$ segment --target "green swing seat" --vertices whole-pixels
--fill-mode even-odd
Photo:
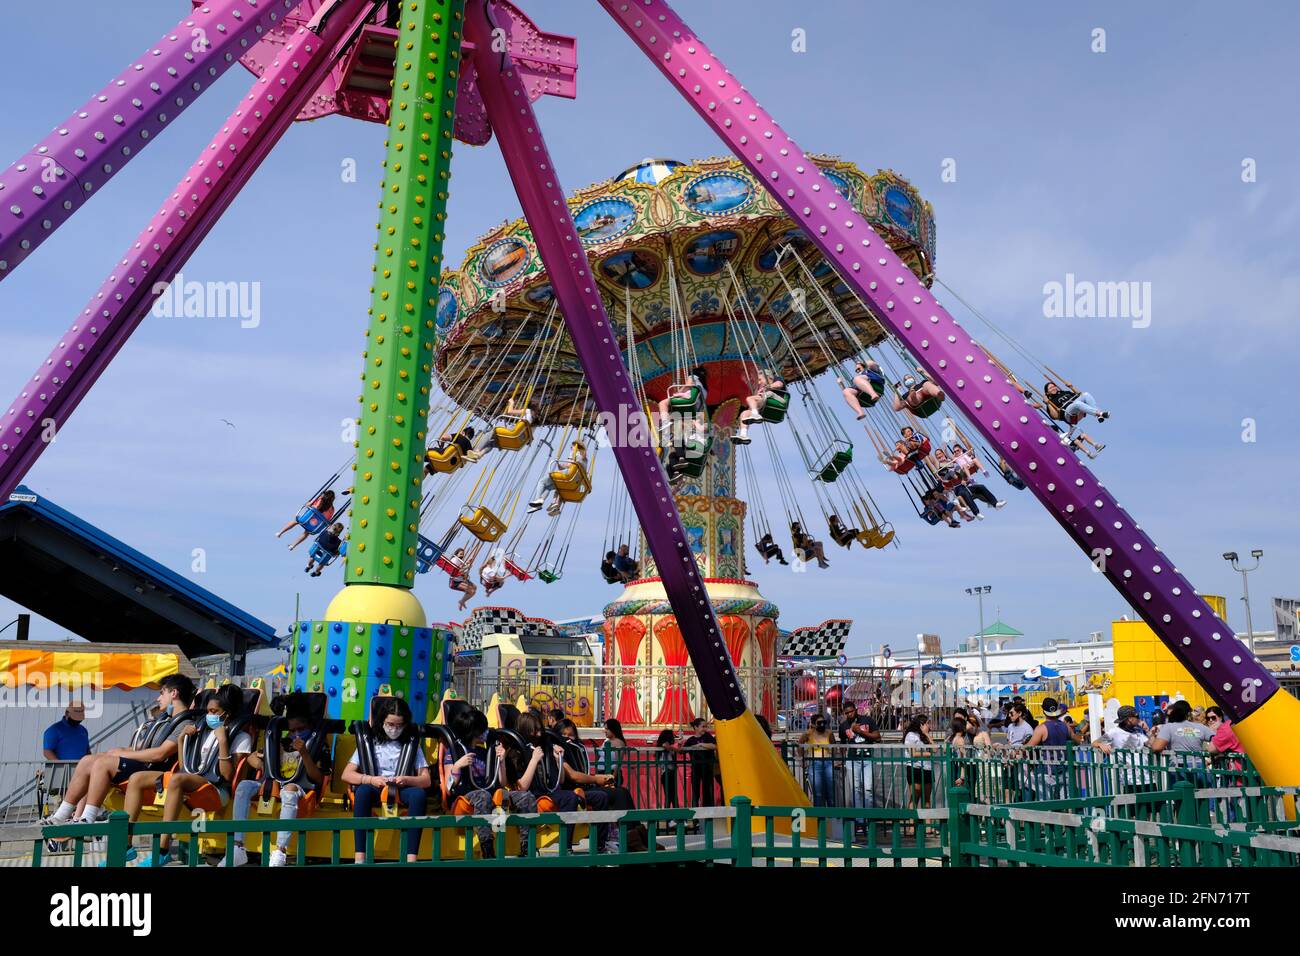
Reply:
[[[812,471],[815,479],[825,483],[834,483],[839,476],[853,462],[853,447],[851,443],[841,440],[836,440],[832,446],[843,446],[833,451],[828,448],[829,458],[826,454],[818,458],[818,462],[823,458],[827,458],[825,464],[815,464]]]
[[[760,416],[765,422],[775,424],[781,423],[786,417],[789,405],[789,395],[782,396],[769,392],[765,395],[765,400],[759,411]]]
[[[699,406],[701,396],[697,387],[691,386],[686,393],[669,397],[669,411],[694,413]]]
[[[676,468],[677,474],[692,478],[698,478],[702,476],[706,467],[713,440],[711,436],[703,440],[695,438],[688,439],[685,445],[686,455],[685,461]]]
[[[931,396],[915,408],[911,410],[913,415],[919,418],[927,418],[937,412],[943,403],[944,399],[942,396]]]
[[[561,578],[561,573],[550,569],[543,569],[538,572],[537,577],[543,582],[548,584],[553,583]]]

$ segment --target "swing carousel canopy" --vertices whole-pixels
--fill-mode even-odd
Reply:
[[[864,346],[880,341],[880,327],[793,222],[737,160],[723,158],[690,162],[652,158],[572,195],[568,202],[595,278],[626,355],[626,326],[630,312],[639,369],[648,399],[656,400],[695,363],[708,368],[710,405],[749,394],[744,362],[775,357],[788,380],[827,369],[828,357],[797,308],[798,298],[837,361],[856,352],[818,291],[809,287],[805,267]],[[438,345],[435,368],[440,384],[459,405],[485,415],[500,409],[511,392],[532,384],[539,424],[559,424],[582,416],[572,406],[583,399],[581,368],[554,305],[554,295],[527,223],[522,218],[497,227],[470,248],[461,267],[443,273],[437,304]],[[890,170],[869,175],[850,162],[817,156],[827,189],[834,189],[865,216],[911,269],[928,281],[934,266],[935,233],[933,211],[912,186]],[[786,360],[787,337],[799,354],[799,364]],[[680,327],[689,322],[689,347],[682,346]],[[539,338],[555,348],[534,348]],[[744,290],[744,310],[736,288]]]

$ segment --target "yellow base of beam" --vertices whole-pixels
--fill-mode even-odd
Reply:
[[[1246,752],[1259,772],[1265,784],[1271,786],[1300,786],[1300,750],[1295,741],[1295,728],[1300,725],[1300,701],[1285,691],[1279,690],[1250,716],[1232,725]]]
[[[734,796],[746,796],[756,805],[787,807],[809,806],[808,798],[751,712],[747,711],[737,718],[716,721],[718,756],[721,763],[724,796],[728,804]],[[803,836],[816,835],[815,821],[809,820],[802,831]],[[789,834],[789,825],[778,820],[776,831]],[[752,828],[759,832],[766,824],[755,818]]]
[[[427,618],[423,607],[410,589],[388,585],[370,584],[349,584],[330,603],[322,620],[380,624],[394,624],[421,628],[427,626]]]

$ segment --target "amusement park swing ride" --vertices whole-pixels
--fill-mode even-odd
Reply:
[[[1028,489],[1088,556],[1105,554],[1104,575],[1223,708],[1267,783],[1300,783],[1296,752],[1285,744],[1300,707],[1251,654],[1040,413],[1028,389],[941,306],[933,293],[933,225],[927,205],[898,177],[805,153],[663,0],[596,0],[721,140],[731,156],[687,164],[650,160],[609,181],[567,197],[531,105],[540,95],[576,96],[574,40],[545,33],[507,0],[196,0],[194,12],[0,176],[0,282],[14,271],[220,75],[238,61],[257,77],[245,97],[0,419],[0,490],[10,493],[43,450],[42,422],[64,423],[152,306],[155,286],[169,282],[293,122],[336,113],[387,125],[387,144],[355,456],[298,516],[308,534],[350,512],[342,590],[318,618],[296,622],[290,667],[296,689],[322,691],[330,718],[356,719],[380,688],[405,696],[417,714],[436,718],[448,657],[412,590],[421,570],[466,574],[483,549],[498,551],[497,575],[545,581],[561,576],[579,509],[597,474],[619,479],[629,503],[614,537],[639,526],[641,575],[606,613],[614,630],[652,603],[673,623],[659,645],[693,667],[716,726],[725,793],[780,807],[807,800],[762,731],[735,668],[732,601],[753,612],[762,596],[746,592],[735,468],[766,444],[783,513],[806,557],[815,543],[774,440],[777,429],[790,431],[831,537],[839,546],[894,547],[894,532],[859,475],[864,456],[815,380],[832,377],[879,457],[900,477],[919,513],[947,467],[937,453],[979,453]],[[496,137],[524,216],[486,236],[456,269],[443,260],[444,227],[454,139],[479,146]],[[750,526],[762,548],[774,538],[761,496],[751,492]],[[606,450],[595,439],[605,422],[644,422]],[[961,440],[938,442],[923,426],[941,408]],[[533,514],[546,528],[530,554],[523,535]],[[655,405],[685,426],[683,436],[660,430]],[[718,594],[705,575],[735,579],[740,592]]]

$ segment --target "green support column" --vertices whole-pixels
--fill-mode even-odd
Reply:
[[[328,606],[326,619],[425,626],[424,612],[410,590],[413,586],[438,291],[462,41],[464,0],[405,0],[401,7],[382,194],[362,389],[345,589]]]

